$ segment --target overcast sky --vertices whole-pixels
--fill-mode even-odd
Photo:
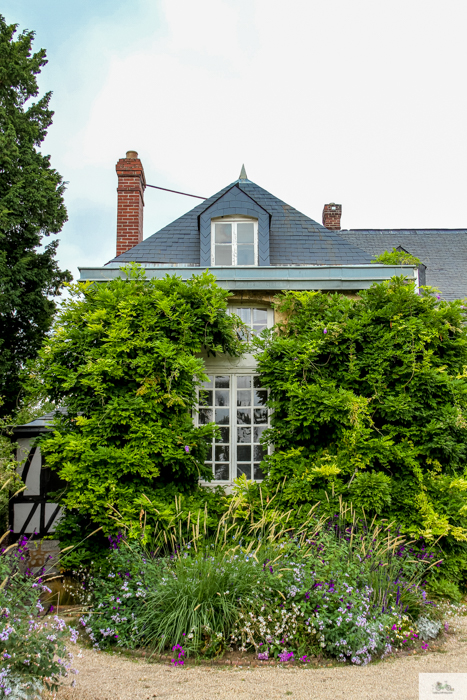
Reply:
[[[55,118],[43,148],[68,184],[66,196],[69,220],[60,235],[59,260],[78,277],[78,266],[102,265],[115,255],[116,189],[115,162],[129,150],[138,150],[149,183],[208,197],[238,177],[243,161],[250,179],[319,222],[325,201],[343,204],[342,228],[467,228],[466,193],[466,39],[467,3],[463,0],[318,0],[26,0],[3,0],[1,10],[7,21],[36,31],[35,49],[46,48],[49,60],[40,78],[41,91],[52,90]],[[194,206],[197,200],[147,189],[144,231],[145,238]]]

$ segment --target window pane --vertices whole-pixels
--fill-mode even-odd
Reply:
[[[232,243],[232,224],[226,223],[215,224],[215,244],[222,243]]]
[[[266,454],[264,447],[261,445],[254,445],[254,460],[259,461],[260,461],[264,458],[265,452]]]
[[[254,427],[254,431],[253,440],[255,443],[259,443],[264,431],[267,430],[267,426],[257,426],[259,427]]]
[[[237,393],[237,406],[250,406],[251,404],[251,391],[249,390],[238,390]]]
[[[255,265],[254,246],[250,245],[241,245],[239,244],[237,248],[237,265]]]
[[[240,318],[246,325],[250,325],[251,323],[251,309],[249,308],[237,308],[236,312],[237,314]]]
[[[208,376],[208,381],[204,382],[202,382],[200,386],[206,388],[206,389],[211,388],[212,388],[212,376]]]
[[[257,406],[264,406],[266,405],[267,397],[267,390],[255,390],[254,393],[254,405]]]
[[[221,445],[216,445],[215,448],[215,460],[219,462],[225,462],[229,461],[229,446],[225,445],[219,446]]]
[[[238,376],[237,379],[237,387],[243,389],[252,387],[251,386],[251,377],[249,376]]]
[[[221,427],[219,428],[220,432],[220,437],[215,439],[218,444],[219,443],[229,443],[230,439],[230,429],[227,427]]]
[[[232,265],[232,245],[215,245],[215,265]]]
[[[245,409],[243,410],[237,410],[237,424],[240,425],[250,425],[251,423],[251,409]]]
[[[238,244],[254,244],[254,223],[237,223],[237,240]]]
[[[213,392],[211,391],[200,390],[199,399],[199,405],[202,406],[212,406]]]
[[[217,409],[216,407],[215,412],[215,421],[217,425],[229,425],[229,409]]]
[[[267,414],[267,410],[266,408],[263,408],[259,409],[254,409],[254,423],[257,424],[263,424],[267,423],[268,418]]]
[[[253,384],[254,388],[263,388],[260,376],[256,375],[253,379]]]
[[[198,420],[200,425],[205,425],[213,421],[213,413],[211,409],[200,409],[199,412]]]
[[[261,309],[255,308],[251,311],[253,311],[253,323],[263,324],[267,325],[267,310],[265,309]]]
[[[237,461],[240,462],[247,461],[251,461],[251,446],[249,445],[238,445],[237,448]]]
[[[251,479],[251,465],[249,464],[241,464],[237,465],[237,477],[241,477],[244,473],[247,479]]]
[[[229,390],[222,390],[216,389],[215,394],[215,405],[218,406],[229,406],[229,397],[230,393]],[[256,405],[260,405],[262,404],[258,404]],[[261,392],[256,392],[259,393]]]
[[[237,443],[250,443],[251,441],[251,428],[239,427],[237,429]],[[257,428],[254,429],[257,430]]]
[[[211,445],[208,449],[205,461],[207,462],[211,462],[212,460],[212,447]]]
[[[257,480],[264,479],[264,474],[259,464],[254,464],[254,479]]]
[[[221,464],[223,463],[217,464],[216,462],[214,470],[214,476],[215,480],[219,480],[228,481],[229,477],[229,464]]]
[[[226,388],[228,389],[230,385],[230,378],[229,374],[224,376],[216,376],[215,379],[215,385],[216,389],[219,388]]]

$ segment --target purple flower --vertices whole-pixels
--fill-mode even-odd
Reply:
[[[269,659],[269,655],[267,650],[266,652],[264,652],[258,653],[258,660],[265,660],[265,661]]]
[[[436,295],[436,297],[439,301],[440,298],[440,295]]]
[[[428,643],[424,643],[424,645],[423,643],[421,647],[422,649],[423,650],[427,650],[428,648]]]
[[[324,328],[323,333],[326,334],[327,334],[327,328]]]
[[[284,651],[279,654],[278,657],[279,661],[283,663],[294,659],[294,655],[293,652],[288,652],[284,650]]]
[[[186,453],[189,453],[190,449],[190,447],[186,445],[185,448],[184,447]]]

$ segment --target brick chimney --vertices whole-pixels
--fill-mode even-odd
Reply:
[[[115,166],[118,178],[118,184],[117,191],[118,195],[117,218],[117,236],[116,255],[120,255],[143,241],[143,220],[144,192],[146,184],[144,169],[136,151],[128,151],[125,158],[120,159]]]
[[[324,205],[322,217],[322,222],[324,226],[330,230],[341,230],[341,223],[342,205],[333,203],[329,203]]]

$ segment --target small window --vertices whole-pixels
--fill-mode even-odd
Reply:
[[[230,220],[226,219],[218,221],[213,221],[211,233],[212,241],[212,264],[216,266],[254,266],[258,264],[257,257],[257,221],[251,220]]]
[[[239,331],[239,337],[243,340],[250,340],[252,336],[257,335],[267,328],[272,328],[274,324],[274,309],[264,306],[250,306],[245,304],[239,305],[231,304],[228,308],[228,313],[233,313],[240,317],[242,321],[250,330],[249,335]]]

